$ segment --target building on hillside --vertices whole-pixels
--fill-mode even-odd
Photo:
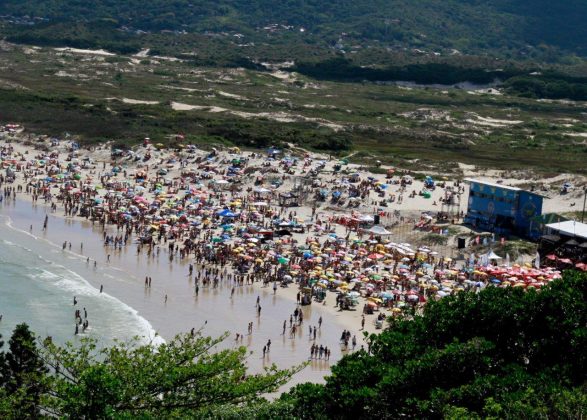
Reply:
[[[503,235],[514,234],[535,239],[539,238],[541,234],[540,225],[533,220],[542,214],[543,197],[538,194],[518,188],[472,179],[465,179],[469,184],[469,195],[467,211],[464,222],[477,228]]]

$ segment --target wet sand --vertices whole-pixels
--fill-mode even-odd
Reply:
[[[5,201],[1,214],[11,217],[13,227],[28,232],[32,223],[32,234],[54,244],[55,252],[64,252],[81,267],[79,274],[94,283],[103,282],[104,291],[126,303],[149,321],[160,335],[167,340],[179,333],[204,326],[204,335],[218,336],[226,332],[230,334],[223,346],[246,345],[252,352],[248,362],[252,371],[258,371],[263,367],[275,363],[282,369],[308,361],[312,341],[307,333],[309,325],[318,326],[318,318],[322,315],[323,323],[317,334],[315,343],[327,346],[332,352],[330,361],[314,360],[287,386],[306,381],[320,382],[329,373],[329,369],[344,353],[338,340],[344,328],[357,336],[358,349],[363,342],[360,330],[360,318],[357,313],[341,312],[334,308],[334,295],[329,293],[326,305],[315,303],[302,307],[304,321],[294,340],[289,336],[289,316],[296,308],[295,296],[298,286],[292,285],[288,288],[278,287],[275,296],[271,286],[263,288],[259,282],[254,285],[236,286],[234,295],[231,299],[232,282],[220,282],[217,288],[205,287],[200,283],[198,296],[194,294],[195,282],[188,274],[188,260],[175,260],[170,264],[166,247],[161,247],[160,257],[150,258],[144,253],[138,254],[135,242],[118,251],[102,245],[102,227],[83,220],[62,217],[58,211],[52,214],[44,204],[33,204],[26,200]],[[270,338],[272,344],[270,353],[263,359],[262,348]],[[63,241],[72,242],[71,251],[60,249]],[[48,229],[44,233],[42,226],[45,214],[49,215]],[[144,286],[145,276],[153,277],[151,289]],[[260,296],[261,316],[257,316],[256,297]],[[247,335],[247,324],[253,321],[253,334]],[[288,326],[284,337],[281,329],[285,319]],[[236,333],[245,335],[242,341],[235,342]],[[116,228],[107,226],[107,231],[115,234]],[[100,271],[101,277],[88,275]],[[84,264],[87,257],[91,259],[90,264]],[[367,326],[372,329],[370,316]],[[102,284],[91,284],[99,289]]]

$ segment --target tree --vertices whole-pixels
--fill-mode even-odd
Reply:
[[[34,335],[25,324],[20,324],[15,327],[9,343],[9,352],[4,355],[2,367],[3,388],[10,402],[11,418],[34,418],[39,416],[41,395],[46,391],[45,378],[47,370],[39,357]]]
[[[459,293],[428,304],[423,314],[412,319],[397,319],[390,321],[390,328],[382,333],[368,337],[370,352],[360,351],[345,357],[334,367],[325,385],[300,385],[281,397],[281,403],[290,404],[295,417],[311,417],[311,413],[328,413],[328,418],[401,418],[573,418],[587,410],[587,356],[584,350],[587,346],[587,273],[564,272],[563,279],[552,282],[540,290],[489,287],[480,293]]]
[[[229,412],[235,414],[238,410],[267,404],[261,395],[274,391],[302,367],[289,370],[278,370],[274,365],[262,374],[248,375],[246,365],[247,349],[243,347],[212,352],[215,347],[223,341],[226,335],[217,339],[188,334],[178,336],[173,340],[159,346],[139,344],[136,340],[129,343],[118,343],[112,347],[96,351],[96,341],[86,338],[78,345],[69,344],[61,348],[46,340],[41,352],[45,361],[52,369],[51,391],[46,398],[44,408],[47,412],[60,417],[85,418],[140,417],[171,417],[208,418],[221,415],[227,418]]]

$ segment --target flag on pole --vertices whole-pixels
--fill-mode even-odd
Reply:
[[[510,257],[509,253],[506,253],[506,259],[505,264],[508,268],[510,265]]]

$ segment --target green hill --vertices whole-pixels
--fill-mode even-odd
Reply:
[[[484,54],[520,57],[535,54],[534,50],[549,54],[574,54],[587,57],[587,2],[583,0],[342,0],[286,0],[277,2],[266,0],[99,0],[90,2],[74,0],[1,0],[0,13],[8,23],[3,30],[13,36],[36,33],[38,40],[59,39],[59,35],[73,22],[84,27],[80,36],[96,35],[97,44],[105,39],[106,27],[115,28],[119,32],[115,36],[134,46],[140,44],[135,38],[144,32],[178,31],[190,33],[225,32],[242,34],[241,42],[272,42],[276,39],[286,37],[290,42],[323,43],[332,46],[342,37],[342,43],[337,46],[345,50],[357,43],[367,46],[375,45],[398,50],[406,48],[434,52],[447,53],[454,49],[466,54]],[[61,41],[76,41],[76,34],[68,34],[68,38],[60,37]]]

